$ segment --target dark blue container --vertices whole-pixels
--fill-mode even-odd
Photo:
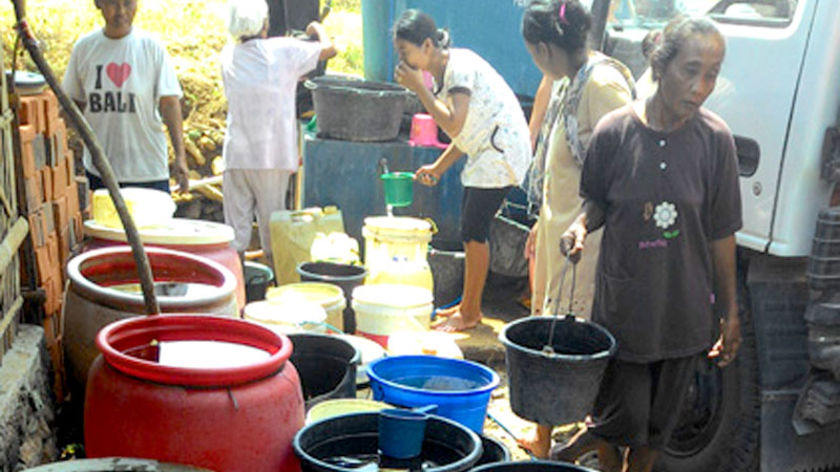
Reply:
[[[484,420],[492,390],[499,385],[499,376],[491,369],[475,362],[418,355],[385,357],[374,361],[368,365],[367,370],[374,399],[395,405],[409,408],[433,405],[438,406],[435,414],[455,421],[480,434],[483,430]]]
[[[395,409],[386,409],[379,412],[379,435],[378,442],[380,452],[386,456],[398,459],[408,459],[420,456],[428,418],[427,414],[409,410]]]
[[[363,37],[365,77],[369,80],[393,82],[393,72],[397,59],[393,46],[392,30],[395,20],[407,9],[416,8],[430,15],[440,28],[448,28],[454,47],[468,48],[479,54],[495,68],[518,95],[534,97],[542,75],[531,60],[521,35],[521,21],[524,8],[512,0],[362,0]],[[475,21],[480,15],[480,23]]]

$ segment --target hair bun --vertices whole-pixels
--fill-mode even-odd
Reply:
[[[450,37],[449,33],[446,29],[438,28],[436,34],[436,38],[439,46],[445,48],[450,46]]]

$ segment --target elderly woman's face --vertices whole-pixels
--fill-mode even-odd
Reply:
[[[724,57],[725,49],[723,38],[715,34],[696,34],[688,38],[681,49],[660,74],[657,92],[670,112],[680,118],[687,118],[694,114],[714,90]]]

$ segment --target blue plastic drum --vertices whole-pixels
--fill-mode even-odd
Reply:
[[[434,414],[453,420],[480,434],[483,430],[484,420],[492,390],[499,385],[499,377],[492,369],[474,362],[430,356],[415,355],[386,357],[371,362],[367,368],[374,400],[409,408],[432,405],[438,406]]]

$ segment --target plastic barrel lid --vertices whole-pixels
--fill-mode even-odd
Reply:
[[[355,288],[352,293],[352,297],[354,301],[370,304],[393,307],[415,307],[434,303],[432,291],[424,288],[410,285],[386,284],[374,284],[372,285],[362,285]]]
[[[142,243],[151,244],[176,245],[195,245],[229,243],[235,238],[233,228],[225,224],[201,220],[174,218],[164,223],[159,225],[138,229]],[[107,240],[126,242],[127,240],[125,233],[121,228],[113,228],[98,223],[94,220],[88,220],[84,222],[84,233],[91,237]]]
[[[429,221],[422,219],[410,217],[393,217],[382,216],[378,217],[368,217],[364,219],[364,226],[373,231],[425,232],[431,232],[432,226]]]

